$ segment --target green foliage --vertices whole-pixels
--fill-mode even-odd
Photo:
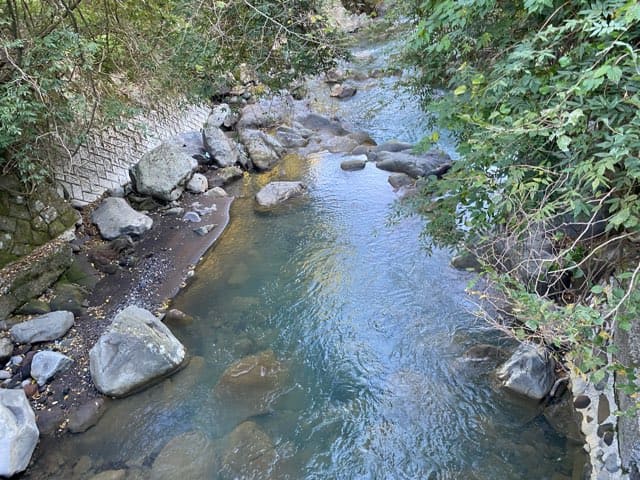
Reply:
[[[207,101],[235,81],[228,76],[243,62],[256,71],[262,81],[274,88],[285,86],[293,79],[331,64],[339,51],[336,35],[316,11],[318,1],[258,0],[135,2],[74,0],[70,2],[18,1],[9,0],[0,4],[0,167],[4,172],[16,171],[25,182],[37,182],[47,175],[49,165],[63,156],[69,156],[91,130],[111,124],[167,98],[182,98],[192,101]]]
[[[499,280],[507,293],[529,318],[522,332],[546,329],[552,341],[570,345],[577,362],[587,370],[600,369],[600,350],[608,347],[613,325],[628,326],[627,312],[637,311],[639,299],[637,294],[638,236],[640,228],[640,4],[632,0],[562,2],[554,0],[437,0],[421,2],[414,10],[416,27],[405,57],[417,72],[414,88],[421,95],[439,127],[455,133],[461,158],[442,181],[427,181],[424,187],[421,204],[429,204],[436,198],[438,208],[421,209],[428,219],[427,238],[436,246],[458,242],[489,245],[504,235],[524,239],[534,226],[542,225],[554,248],[553,272],[562,272],[570,285],[563,296],[545,300],[520,288],[512,272]],[[609,281],[604,271],[617,271],[616,288],[594,286],[594,282]],[[534,307],[537,302],[556,305],[556,310]],[[567,223],[579,227],[574,235],[566,235]]]

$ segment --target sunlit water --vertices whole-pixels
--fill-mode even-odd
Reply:
[[[70,465],[83,454],[91,457],[96,470],[127,465],[147,465],[168,440],[185,431],[201,430],[213,440],[221,438],[240,422],[233,405],[217,402],[212,390],[226,367],[246,355],[271,348],[288,367],[290,375],[280,389],[271,413],[253,419],[273,440],[279,457],[278,479],[553,479],[555,474],[571,475],[572,460],[567,446],[539,414],[536,407],[515,400],[495,386],[491,365],[472,364],[461,359],[467,348],[478,343],[506,344],[473,315],[474,305],[464,289],[471,276],[449,268],[450,253],[439,251],[428,257],[419,241],[423,221],[412,217],[390,226],[389,221],[397,195],[387,183],[387,174],[370,166],[359,172],[341,172],[339,155],[321,155],[306,159],[290,158],[273,173],[246,180],[232,211],[232,223],[198,269],[196,277],[173,303],[197,320],[173,331],[199,361],[170,379],[138,395],[116,402],[97,426],[82,435],[65,440],[60,447]],[[363,89],[352,101],[324,104],[355,127],[370,132],[379,142],[393,138],[416,142],[423,120],[415,103],[407,110],[408,97],[389,90],[388,79]],[[254,211],[253,194],[259,186],[274,178],[304,181],[310,187],[307,197],[271,214]],[[445,136],[443,148],[450,148]]]

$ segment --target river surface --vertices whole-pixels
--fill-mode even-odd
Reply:
[[[172,328],[194,358],[192,365],[164,382],[133,397],[114,402],[99,424],[84,434],[67,438],[58,447],[70,465],[84,456],[89,457],[95,470],[135,465],[148,466],[165,443],[180,433],[198,429],[214,441],[229,433],[239,422],[234,405],[217,403],[212,392],[224,369],[244,356],[269,349],[288,367],[289,375],[279,389],[271,413],[251,419],[273,440],[279,460],[278,479],[556,479],[571,474],[573,460],[567,443],[544,420],[536,406],[517,401],[498,388],[492,375],[494,364],[464,362],[463,353],[478,342],[509,347],[509,343],[475,317],[473,299],[464,292],[471,275],[450,268],[450,252],[436,251],[429,257],[420,242],[422,220],[412,217],[389,223],[398,197],[387,182],[387,175],[370,164],[361,172],[344,172],[339,167],[341,156],[328,154],[305,158],[290,157],[272,173],[245,179],[232,210],[231,224],[198,268],[195,277],[173,304],[195,318],[194,323]],[[360,90],[353,99],[340,102],[329,99],[321,82],[311,85],[315,108],[341,117],[354,128],[367,131],[379,142],[392,139],[414,142],[424,135],[424,117],[411,95],[395,89],[400,76],[360,81]],[[274,179],[302,180],[310,187],[307,197],[273,213],[256,213],[252,196],[260,186]],[[355,48],[353,65],[363,70],[384,66],[393,43],[382,46]],[[444,135],[440,147],[455,155],[451,141]]]

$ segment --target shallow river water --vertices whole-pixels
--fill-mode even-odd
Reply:
[[[547,479],[571,477],[572,459],[567,442],[552,430],[534,406],[519,402],[498,389],[491,374],[493,366],[464,362],[462,353],[477,343],[509,344],[473,315],[474,305],[464,290],[471,275],[451,269],[449,252],[437,251],[429,257],[420,244],[421,219],[411,218],[389,225],[397,195],[387,182],[387,175],[370,164],[363,172],[341,172],[339,155],[315,155],[308,159],[290,157],[272,173],[247,179],[232,209],[231,224],[196,271],[196,276],[173,304],[196,319],[193,323],[172,328],[194,358],[190,366],[164,382],[133,397],[114,402],[99,424],[88,432],[65,440],[58,446],[71,463],[86,454],[97,469],[130,465],[149,465],[165,443],[182,432],[199,430],[213,440],[223,437],[240,422],[234,405],[217,402],[212,392],[224,369],[245,355],[270,349],[288,366],[289,376],[278,392],[270,413],[253,419],[275,444],[278,457],[277,479]],[[378,142],[393,138],[415,142],[423,133],[424,120],[411,96],[390,89],[397,77],[363,82],[357,97],[340,103],[329,101],[319,85],[315,104],[347,120],[353,127],[369,131]],[[310,188],[307,197],[273,213],[255,212],[252,194],[262,185],[273,178],[305,181]],[[382,55],[378,48],[356,49],[356,65],[369,66]],[[452,149],[445,136],[443,148]]]

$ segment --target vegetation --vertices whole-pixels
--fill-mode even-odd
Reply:
[[[514,328],[519,336],[537,335],[562,352],[577,366],[601,379],[607,365],[634,382],[633,370],[608,361],[616,351],[610,338],[617,329],[628,329],[638,320],[640,263],[640,7],[635,0],[585,1],[525,0],[434,0],[413,3],[417,25],[407,52],[407,61],[417,69],[416,90],[420,93],[428,110],[435,112],[434,123],[456,134],[460,159],[442,181],[429,180],[415,206],[429,219],[425,236],[432,246],[454,245],[471,247],[493,273],[493,279],[509,300],[509,311],[521,320]],[[437,143],[437,133],[425,143]]]
[[[248,0],[206,1],[178,0],[140,2],[65,0],[8,0],[0,3],[0,167],[3,173],[16,172],[26,182],[37,182],[47,175],[50,165],[62,156],[70,156],[89,131],[115,122],[166,98],[182,98],[192,101],[206,101],[235,81],[229,75],[238,73],[238,66],[243,63],[256,70],[267,86],[280,87],[300,75],[331,63],[337,51],[334,33],[328,29],[317,9],[318,0]]]

